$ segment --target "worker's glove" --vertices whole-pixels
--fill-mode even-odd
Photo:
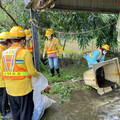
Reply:
[[[42,76],[41,72],[40,75],[37,77],[32,77],[32,84],[35,84]]]
[[[63,55],[64,58],[66,56],[64,52]]]
[[[36,77],[32,77],[32,84],[35,84],[37,80],[37,78]]]
[[[45,58],[45,54],[43,52],[43,60]]]

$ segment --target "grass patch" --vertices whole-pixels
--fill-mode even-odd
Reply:
[[[86,60],[81,56],[77,57],[76,57],[71,60],[72,59],[67,58],[63,59],[61,57],[59,61],[60,65],[60,72],[61,76],[60,79],[57,75],[56,70],[55,72],[55,76],[53,77],[51,77],[50,69],[48,63],[45,67],[45,71],[42,72],[43,75],[47,78],[49,83],[51,87],[50,93],[45,95],[51,96],[49,95],[55,95],[57,94],[59,96],[57,100],[60,104],[61,103],[67,100],[68,101],[70,100],[71,96],[71,92],[74,90],[76,90],[80,88],[73,82],[71,81],[74,80],[82,80],[83,78],[83,74],[88,68],[88,66]],[[65,83],[70,83],[70,85],[69,85]],[[80,58],[78,59],[76,61],[76,58]]]
[[[84,55],[80,54],[81,55],[73,55],[71,60],[71,58],[60,58],[59,63],[61,76],[60,79],[57,75],[56,70],[55,72],[55,76],[53,77],[51,77],[50,69],[48,63],[45,67],[45,69],[42,73],[48,80],[51,87],[50,94],[46,94],[49,95],[55,95],[57,94],[59,96],[57,100],[60,103],[64,102],[66,100],[70,100],[71,96],[71,92],[75,90],[81,89],[82,90],[92,90],[92,87],[86,85],[82,85],[81,88],[78,87],[74,84],[75,83],[70,81],[75,80],[83,80],[83,75],[85,71],[89,69],[86,61],[82,56]],[[109,55],[105,57],[105,60],[108,60],[113,58],[116,56],[109,56]],[[67,83],[68,82],[71,84],[69,85],[63,83]],[[67,52],[70,53],[72,52]],[[80,84],[79,82],[78,84]]]
[[[57,82],[61,82],[73,79],[73,78],[75,79],[79,79],[80,81],[83,77],[83,73],[88,69],[88,67],[87,63],[85,59],[81,57],[81,58],[78,59],[80,60],[74,60],[72,61],[68,59],[65,61],[64,59],[63,62],[61,58],[60,61],[60,72],[61,76],[60,79],[57,75],[56,71],[55,70],[55,75],[56,76],[52,77],[51,76],[49,65],[46,65],[45,67],[45,71],[42,72],[43,75],[45,75],[49,82],[50,83]],[[67,62],[67,66],[66,64]]]
[[[50,94],[42,93],[49,96],[52,95],[57,95],[58,96],[57,101],[59,103],[63,103],[65,101],[69,101],[71,97],[71,93],[73,90],[77,90],[79,88],[73,83],[71,83],[70,86],[68,84],[64,84],[64,82],[58,82],[60,83],[57,82],[51,85],[51,89],[49,93]]]
[[[78,54],[78,51],[68,50],[70,49],[65,49],[64,51],[66,55],[74,54]]]
[[[84,85],[82,88],[82,90],[92,90],[92,87],[90,86]]]
[[[75,74],[68,74],[68,71],[64,69],[62,69],[60,70],[61,76],[60,78],[58,77],[56,72],[55,71],[55,76],[53,77],[51,77],[51,72],[50,74],[49,66],[47,66],[46,69],[49,69],[47,71],[43,72],[43,73],[48,80],[50,82],[48,83],[61,82],[72,79],[74,76],[73,75]]]

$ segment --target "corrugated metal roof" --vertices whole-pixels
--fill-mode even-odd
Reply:
[[[118,13],[120,10],[120,3],[119,5],[120,0],[57,0],[55,1],[55,5],[54,9],[58,9],[69,10],[86,11],[99,12],[105,12],[109,13],[107,12],[114,13]]]
[[[46,4],[48,2],[52,1],[53,4],[53,1],[55,2],[55,7],[52,9],[59,10],[71,10],[84,11],[99,12],[114,13],[118,13],[120,10],[120,0],[29,0],[25,0],[23,1],[28,1],[32,3],[32,5],[27,8],[33,7],[32,8],[35,10],[40,10],[41,6],[40,6],[41,4],[40,3],[45,3],[41,5],[45,6],[43,5]],[[31,6],[33,5],[34,7]],[[38,1],[39,3],[37,3]],[[36,4],[36,8],[35,6]],[[48,5],[47,6],[48,8]]]

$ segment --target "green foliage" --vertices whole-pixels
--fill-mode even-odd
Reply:
[[[40,70],[41,72],[45,71],[45,67],[43,63],[41,61],[40,64]]]
[[[51,87],[50,93],[46,95],[52,96],[50,95],[56,95],[57,93],[58,97],[57,100],[60,104],[61,103],[67,100],[67,101],[70,100],[71,96],[71,93],[72,91],[80,89],[80,84],[82,83],[78,82],[74,82],[74,80],[81,80],[83,78],[83,74],[88,68],[88,66],[84,59],[83,60],[82,56],[83,55],[79,56],[77,60],[74,60],[74,64],[70,65],[72,64],[68,62],[70,60],[67,60],[68,64],[68,66],[66,67],[60,67],[61,78],[60,76],[60,79],[57,75],[57,74],[56,72],[54,77],[51,77],[50,70],[49,72],[49,67],[47,64],[45,67],[45,71],[42,72],[43,76],[44,74],[48,80]],[[62,65],[64,65],[65,59],[63,62],[60,60]]]
[[[77,54],[79,52],[75,51],[66,49],[64,51],[66,55]]]
[[[82,88],[82,90],[92,90],[92,87],[90,86],[84,85]]]
[[[89,43],[92,40],[90,39],[95,39],[97,40],[96,44],[99,48],[100,47],[104,44],[108,44],[109,45],[113,48],[115,48],[117,45],[117,34],[115,22],[117,21],[118,15],[108,14],[103,14],[87,13],[73,12],[69,12],[57,11],[59,12],[51,11],[46,11],[42,13],[41,12],[40,17],[38,15],[39,25],[43,28],[51,28],[57,31],[66,32],[68,33],[69,31],[71,34],[71,35],[64,35],[64,38],[69,39],[71,38],[78,41],[78,43],[81,48],[85,48]],[[73,32],[78,33],[93,30],[95,29],[97,29],[99,30],[94,31],[84,34],[80,34],[72,35],[72,33],[70,32]],[[108,25],[109,26],[102,29],[98,29],[98,28]],[[45,31],[45,29],[43,29],[42,33],[46,32]],[[113,24],[111,25],[108,24]]]
[[[13,18],[14,18],[18,25],[24,28],[28,28],[30,27],[29,20],[29,16],[30,18],[29,13],[30,15],[29,11],[29,10],[26,9],[24,5],[24,0],[15,0],[9,4],[10,1],[8,0],[2,0],[2,4],[3,6]],[[1,9],[0,12],[0,31],[3,29],[11,30],[9,29],[15,25],[15,24],[7,14]]]
[[[60,79],[57,75],[56,70],[55,72],[55,76],[53,77],[51,77],[50,69],[48,64],[43,67],[45,67],[45,71],[42,71],[42,72],[47,78],[50,83],[65,81],[70,80],[74,78],[75,79],[79,79],[79,80],[83,78],[83,72],[87,70],[88,68],[88,66],[86,61],[82,56],[84,55],[80,54],[82,55],[77,55],[71,59],[75,59],[73,61],[74,61],[72,65],[71,63],[73,62],[71,61],[73,60],[69,59],[67,61],[68,66],[66,66],[60,67],[61,78],[60,76]],[[66,61],[65,63],[66,60],[63,59],[62,61],[62,58],[60,58],[60,66],[63,65],[65,65]]]
[[[61,77],[60,78],[57,76],[57,73],[55,73],[56,75],[53,77],[51,77],[51,72],[50,74],[49,66],[47,66],[45,67],[46,71],[42,71],[45,76],[47,77],[48,81],[52,83],[56,82],[60,82],[63,81],[61,82],[72,79],[74,74],[72,71],[72,69],[69,73],[68,75],[68,70],[66,69],[60,69]],[[75,76],[74,75],[74,77],[75,77]]]
[[[74,88],[70,88],[66,85],[65,85],[62,83],[53,83],[55,84],[51,85],[51,89],[49,94],[53,95],[54,94],[59,94],[58,102],[61,103],[66,99],[70,99],[71,97],[71,93],[73,89],[74,91]]]
[[[65,35],[62,37],[68,39],[72,39],[78,41],[79,46],[84,49],[89,43],[92,39],[96,39],[96,44],[99,48],[100,47],[104,44],[107,44],[111,46],[109,47],[115,48],[117,45],[117,34],[115,22],[116,23],[118,16],[119,15],[109,14],[104,14],[90,13],[74,12],[54,11],[46,11],[39,14],[37,14],[37,18],[39,26],[41,26],[42,30],[39,31],[41,35],[40,37],[41,49],[43,49],[44,45],[45,35],[45,31],[47,28],[51,28],[55,30],[56,31],[58,31],[66,33],[71,33],[70,35]],[[26,9],[24,5],[24,0],[15,0],[9,4],[9,0],[3,0],[3,7],[9,12],[19,25],[23,27],[24,28],[30,28],[30,24],[29,21],[30,15],[29,10]],[[9,30],[13,25],[16,25],[13,22],[3,10],[1,10],[0,13],[0,30],[5,29]],[[75,33],[79,33],[87,31],[93,30],[95,29],[99,30],[93,31],[83,34],[72,34],[73,31]],[[104,29],[98,29],[104,26],[108,25],[107,27],[103,28]],[[58,34],[56,32],[55,34],[58,38]],[[108,24],[113,24],[111,25]]]

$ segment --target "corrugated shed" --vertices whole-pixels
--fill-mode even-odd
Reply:
[[[118,13],[120,10],[120,0],[25,0],[26,1],[30,1],[32,4],[33,5],[28,7],[28,8],[32,7],[35,11],[35,9],[37,10],[41,10],[41,8],[42,8],[46,9],[46,7],[49,8],[51,4],[47,4],[49,3],[52,1],[52,5],[54,1],[55,5],[53,9],[62,10],[67,10],[84,11],[99,12],[114,13]],[[46,3],[47,5],[45,6]]]
[[[118,13],[120,10],[120,0],[57,0],[55,1],[55,5],[54,9],[73,10],[84,11],[99,12],[103,12],[110,13],[108,12],[113,13]]]

